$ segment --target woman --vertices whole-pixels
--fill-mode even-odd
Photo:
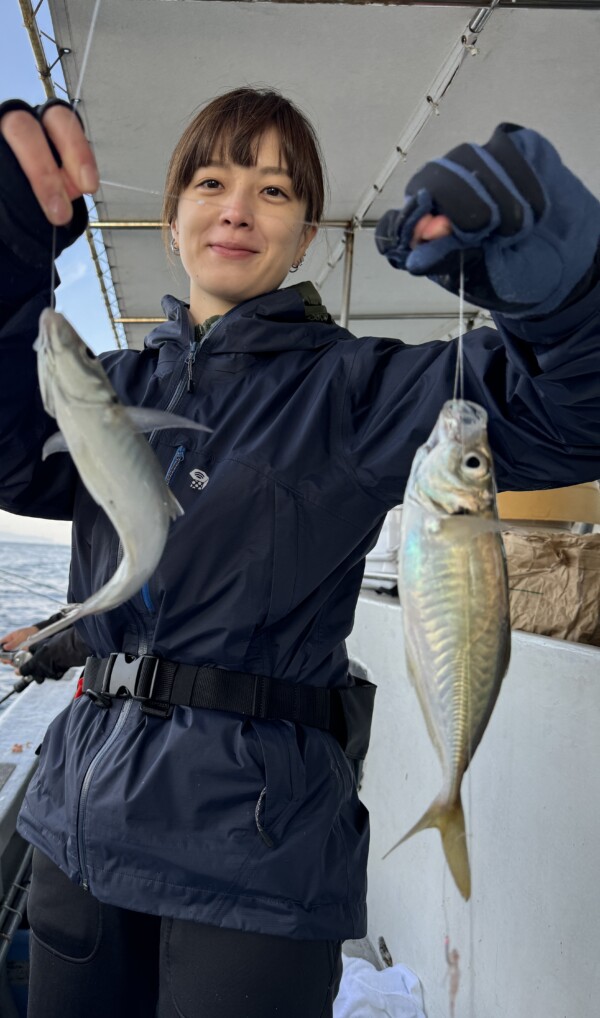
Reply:
[[[368,820],[357,796],[349,757],[365,747],[365,723],[356,729],[343,711],[351,685],[343,640],[350,630],[366,552],[373,545],[387,510],[401,500],[411,461],[452,389],[456,348],[439,342],[411,348],[392,340],[356,339],[332,322],[312,285],[278,288],[304,257],[322,214],[323,182],[313,130],[293,106],[274,92],[240,89],[214,101],[196,117],[175,149],[167,178],[164,216],[190,281],[189,307],[171,296],[162,303],[169,320],[150,335],[143,350],[104,354],[103,363],[123,401],[172,409],[211,425],[212,434],[161,432],[151,443],[186,514],[172,526],[162,564],[138,597],[106,615],[83,620],[80,631],[93,654],[85,671],[90,691],[51,724],[18,824],[36,849],[29,913],[33,933],[30,1015],[147,1015],[219,1018],[327,1018],[339,984],[341,940],[364,935]],[[406,210],[384,217],[378,240],[392,262],[457,288],[462,249],[468,295],[497,312],[498,331],[481,329],[465,340],[465,395],[486,404],[500,487],[530,488],[599,476],[598,204],[538,134],[503,125],[484,148],[463,146],[417,175]],[[53,425],[38,405],[33,352],[37,315],[48,301],[46,252],[67,244],[84,228],[80,194],[98,185],[95,164],[80,127],[64,106],[33,112],[10,104],[1,109],[3,210],[20,198],[2,218],[2,279],[9,275],[0,353],[10,365],[11,387],[1,408],[3,506],[15,512],[74,519],[71,599],[81,601],[115,571],[117,536],[76,478],[69,461],[42,463],[38,454]],[[52,158],[45,131],[62,157],[62,171]],[[27,175],[44,213],[26,190]]]

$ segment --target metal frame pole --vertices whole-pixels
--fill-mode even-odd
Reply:
[[[345,231],[345,245],[344,268],[343,286],[340,318],[339,323],[341,327],[348,328],[350,305],[353,265],[354,247],[354,239],[355,237],[354,226]]]

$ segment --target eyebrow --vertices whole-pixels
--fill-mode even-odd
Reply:
[[[276,167],[262,167],[258,168],[260,173],[263,175],[269,175],[276,174],[285,176],[291,179],[291,175],[288,169],[284,166],[280,166]],[[212,167],[228,169],[232,164],[223,162],[218,160],[212,160],[204,166],[199,168],[207,169]]]

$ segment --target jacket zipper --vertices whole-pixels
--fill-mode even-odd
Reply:
[[[198,350],[202,347],[208,336],[212,334],[221,323],[222,319],[218,319],[203,335],[201,328],[194,331],[194,337],[190,344],[190,349],[185,361],[180,378],[164,412],[173,412],[185,391],[194,392],[193,375],[193,368]],[[138,656],[146,654],[148,649],[150,635],[146,626],[142,634],[137,615],[133,609],[129,609],[135,621],[138,632]],[[149,612],[154,611],[146,583],[142,589],[142,595],[145,605]],[[149,434],[148,441],[151,446],[157,432],[156,429]],[[120,542],[116,561],[120,560],[122,550]]]
[[[215,322],[203,335],[201,329],[195,330],[194,337],[190,344],[190,350],[186,359],[183,373],[164,412],[170,412],[174,411],[185,389],[189,393],[194,391],[193,376],[193,369],[197,353],[207,339],[220,324],[221,319]],[[183,458],[185,451],[183,447],[178,447],[174,458],[167,471],[166,480],[168,484],[175,470]],[[146,626],[145,631],[140,637],[138,644],[138,656],[148,653],[149,633]],[[142,595],[145,605],[149,612],[153,613],[154,609],[147,582],[142,589]],[[148,441],[152,443],[157,432],[153,431],[150,435]],[[179,451],[183,454],[178,458]]]
[[[186,450],[184,446],[179,446],[176,451],[165,475],[165,482],[169,487],[172,478],[181,462],[184,460]],[[147,581],[142,588],[142,596],[145,605],[148,611],[154,615],[155,609],[150,592],[149,585],[149,581]]]
[[[77,817],[77,840],[82,886],[85,891],[89,890],[84,831],[86,810],[91,782],[97,768],[104,758],[123,728],[133,704],[133,699],[127,699],[123,705],[115,726],[104,744],[90,763],[85,774],[80,792]],[[193,392],[193,367],[198,350],[207,338],[220,323],[220,319],[203,335],[195,336],[190,345],[190,351],[184,365],[181,378],[164,412],[170,412],[174,410],[186,386]],[[185,447],[179,446],[167,471],[166,478],[168,484],[185,454]],[[148,641],[146,632],[138,647],[138,656],[147,653]],[[151,443],[156,433],[154,430],[147,440]],[[121,545],[119,541],[117,561],[121,555]]]
[[[208,336],[212,334],[219,325],[222,319],[216,322],[203,334],[200,328],[197,335],[195,330],[194,338],[191,342],[189,352],[186,358],[182,374],[175,390],[164,412],[172,412],[177,405],[184,391],[190,392],[194,392],[193,371],[196,357],[198,350],[202,347]],[[153,431],[150,435],[148,440],[151,445],[157,431]]]
[[[89,890],[85,844],[85,837],[84,833],[86,810],[90,786],[96,769],[113,744],[124,726],[133,704],[133,699],[128,699],[123,704],[115,726],[104,744],[89,765],[85,775],[80,792],[77,819],[77,839],[80,871],[82,880],[82,886],[85,891]]]

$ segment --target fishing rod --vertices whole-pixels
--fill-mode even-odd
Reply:
[[[5,659],[9,659],[12,666],[18,669],[24,664],[31,659],[32,655],[30,651],[26,650],[8,651],[0,650],[0,656]],[[0,705],[15,693],[21,693],[34,679],[34,675],[30,676],[22,676],[18,681],[14,683],[12,688],[5,696],[0,699]]]

